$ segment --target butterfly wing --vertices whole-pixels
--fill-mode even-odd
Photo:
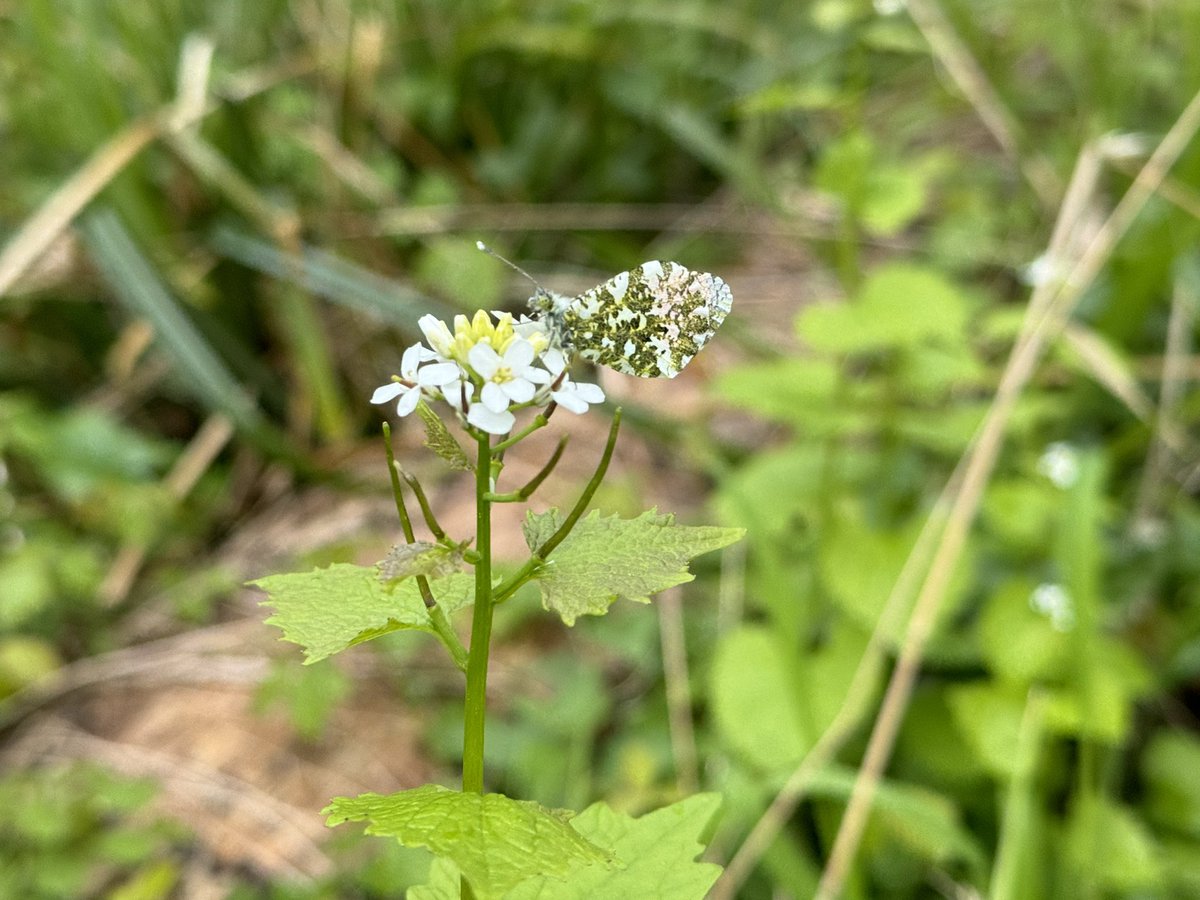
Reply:
[[[711,338],[732,307],[732,294],[726,282],[710,273],[694,272],[674,262],[649,261],[584,293],[560,307],[561,327],[580,356],[627,374],[643,377],[675,377]]]

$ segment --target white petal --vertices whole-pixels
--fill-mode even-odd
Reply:
[[[461,412],[464,386],[465,384],[465,390],[466,398],[468,402],[473,398],[474,390],[474,386],[472,383],[459,380],[441,386],[442,397],[455,409]]]
[[[576,414],[581,414],[587,411],[588,407],[588,403],[580,398],[572,391],[556,391],[552,392],[551,396],[559,405]]]
[[[436,351],[444,355],[448,353],[453,341],[453,336],[446,324],[431,314],[427,314],[418,319],[418,325],[430,346]]]
[[[509,412],[494,413],[482,404],[476,404],[471,407],[467,417],[469,423],[491,434],[500,435],[508,433],[515,423],[515,417]]]
[[[605,395],[603,391],[598,385],[587,383],[573,383],[574,393],[587,403],[592,404],[602,403],[605,399]]]
[[[512,370],[514,374],[519,376],[524,369],[534,360],[535,352],[531,343],[523,339],[518,338],[513,340],[505,352],[503,358],[504,364]]]
[[[552,382],[556,376],[551,375],[546,370],[531,366],[520,376],[527,381],[537,384],[546,384]]]
[[[535,387],[530,381],[523,378],[517,378],[500,385],[501,389],[513,403],[523,403],[529,401],[535,395]]]
[[[371,397],[370,402],[374,404],[384,403],[393,399],[409,389],[405,385],[395,382],[391,382],[376,389]]]
[[[552,348],[545,351],[542,355],[542,362],[553,376],[557,377],[566,367],[566,360],[564,355],[560,350]]]
[[[462,372],[457,363],[435,363],[421,368],[418,373],[418,383],[424,386],[441,386],[461,378]]]
[[[487,343],[477,343],[470,350],[468,354],[468,361],[475,372],[485,379],[489,379],[500,367],[501,359],[494,349]]]
[[[481,395],[481,402],[490,410],[495,413],[501,413],[508,409],[509,402],[509,398],[501,387],[493,382],[488,382],[484,384]]]
[[[416,370],[422,360],[422,351],[425,347],[419,343],[415,343],[404,351],[401,363],[401,372],[402,376],[408,379],[414,379]]]
[[[415,410],[421,397],[421,392],[417,389],[410,389],[401,397],[396,407],[397,413],[401,417],[406,416]]]

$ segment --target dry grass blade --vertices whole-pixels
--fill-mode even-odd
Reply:
[[[664,591],[655,603],[659,618],[672,753],[675,762],[677,786],[682,794],[692,794],[698,790],[699,780],[696,745],[692,719],[691,696],[685,639],[684,618],[680,591],[678,587]]]
[[[934,0],[909,0],[906,9],[930,46],[932,52],[976,111],[977,115],[1008,157],[1017,165],[1042,202],[1047,205],[1054,203],[1058,194],[1058,187],[1052,170],[1041,159],[1023,159],[1016,123],[978,63],[958,36]]]
[[[0,297],[8,293],[21,276],[42,256],[82,210],[146,147],[164,135],[185,129],[216,108],[214,104],[198,103],[186,97],[131,123],[98,148],[86,162],[51,195],[33,215],[28,218],[0,253]],[[181,64],[181,73],[187,73],[183,83],[194,93],[200,70],[207,71],[202,58],[202,45],[189,51],[199,57],[199,62],[189,62],[186,58]],[[248,89],[242,90],[237,96],[242,99],[276,84],[276,77],[261,77]],[[298,68],[293,64],[286,71]],[[235,78],[231,83],[241,83]]]
[[[132,123],[99,148],[75,174],[60,186],[42,206],[23,225],[0,253],[0,296],[6,294],[26,271],[48,248],[85,206],[130,162],[161,133],[160,121],[156,116]]]
[[[163,486],[174,500],[182,500],[192,489],[234,434],[233,423],[225,416],[217,414],[210,417],[202,426],[164,479]],[[101,603],[112,607],[126,597],[145,559],[147,547],[140,544],[129,544],[121,548],[98,590]]]

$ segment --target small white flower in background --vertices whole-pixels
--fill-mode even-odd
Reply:
[[[1038,471],[1045,476],[1058,487],[1064,489],[1071,487],[1077,481],[1079,473],[1078,453],[1073,446],[1065,442],[1054,442],[1048,446],[1039,460],[1037,466]]]
[[[1062,276],[1062,267],[1048,254],[1042,254],[1026,265],[1020,272],[1021,279],[1027,286],[1036,287],[1048,283],[1053,279]]]
[[[1036,612],[1047,617],[1054,629],[1061,632],[1069,631],[1075,626],[1075,615],[1072,600],[1064,588],[1056,583],[1044,583],[1039,585],[1032,591],[1029,601],[1030,607]]]

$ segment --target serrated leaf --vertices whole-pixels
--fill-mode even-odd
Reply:
[[[653,509],[631,520],[614,516],[602,518],[596,510],[578,522],[568,537],[556,548],[535,576],[541,590],[544,608],[558,613],[566,625],[573,625],[578,615],[602,615],[618,598],[647,603],[652,594],[694,579],[687,567],[691,558],[732,544],[744,535],[744,529],[706,526],[676,526],[672,515],[659,515]],[[529,513],[523,526],[527,544],[534,552],[561,524],[564,517],[556,508],[541,514]]]
[[[439,416],[422,400],[417,407],[417,412],[423,422],[425,430],[425,438],[424,445],[446,461],[453,470],[473,471],[473,465],[457,441],[447,428]]]
[[[594,864],[575,871],[563,881],[541,876],[523,883],[506,896],[506,900],[620,900],[652,897],[656,900],[702,900],[721,872],[721,866],[695,860],[705,847],[700,838],[710,825],[722,801],[717,794],[697,794],[677,803],[635,819],[600,803],[593,805],[571,820],[571,827],[595,844],[611,848],[614,855],[624,868],[606,867]]]
[[[461,548],[445,546],[441,544],[420,541],[407,544],[395,545],[378,565],[378,577],[385,584],[396,580],[419,575],[424,575],[431,579],[443,578],[461,570],[463,563],[463,556]]]
[[[570,827],[570,812],[554,811],[533,802],[514,800],[499,794],[481,794],[453,791],[436,784],[387,795],[365,794],[355,798],[337,798],[323,811],[330,827],[348,821],[367,821],[366,834],[395,837],[403,846],[422,847],[453,862],[473,888],[477,900],[499,899],[523,881],[540,876],[560,879],[591,863],[603,868],[614,864],[609,853]]]
[[[270,596],[259,605],[270,605],[277,611],[265,621],[279,627],[284,631],[284,639],[302,645],[308,665],[356,644],[402,629],[432,630],[429,616],[414,578],[382,585],[376,568],[336,563],[325,569],[269,576],[248,583],[266,591]],[[430,581],[430,589],[447,616],[473,600],[473,578],[467,574],[458,574]]]

